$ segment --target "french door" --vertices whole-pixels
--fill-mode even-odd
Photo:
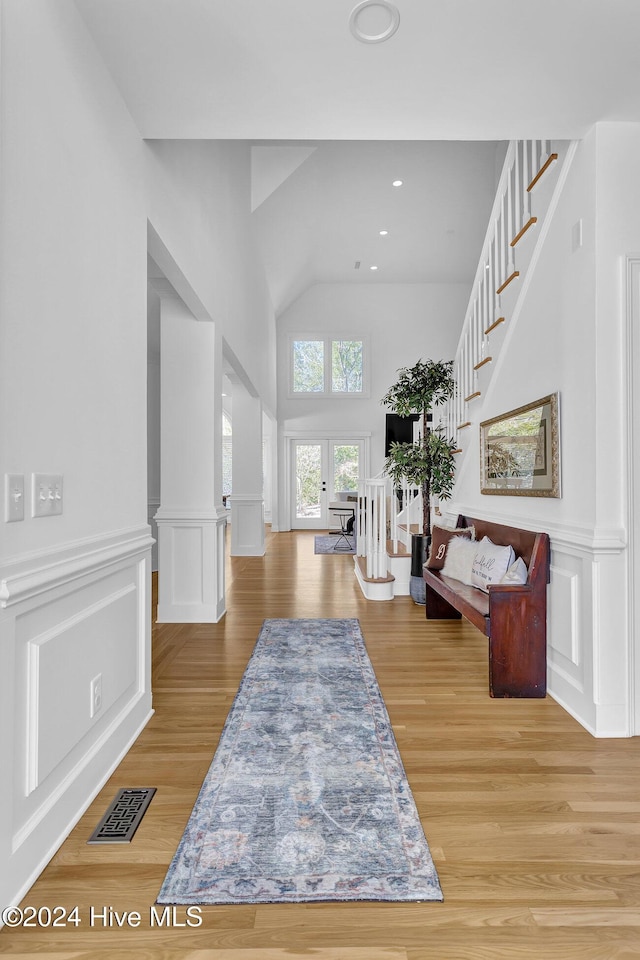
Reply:
[[[340,499],[339,495],[356,494],[364,465],[364,441],[360,439],[327,439],[296,439],[292,441],[291,471],[291,482],[292,528],[309,529],[326,529],[330,526],[329,506]]]

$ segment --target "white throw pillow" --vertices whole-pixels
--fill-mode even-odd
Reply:
[[[444,575],[460,581],[471,586],[471,577],[472,567],[478,546],[478,542],[462,537],[456,536],[449,541],[444,565],[441,572]]]
[[[524,561],[521,557],[517,557],[513,564],[511,565],[502,579],[502,582],[506,584],[512,584],[523,585],[527,583],[528,579],[528,572],[527,567]]]
[[[501,582],[507,571],[515,561],[515,553],[512,546],[500,546],[493,543],[488,537],[484,537],[480,542],[475,544],[476,551],[472,566],[471,584],[487,592],[489,584],[495,584]]]

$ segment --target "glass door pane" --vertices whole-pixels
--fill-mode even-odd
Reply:
[[[349,444],[341,443],[333,443],[333,494],[335,499],[341,493],[357,493],[360,476],[360,443]]]
[[[347,497],[356,497],[358,490],[358,481],[364,468],[364,442],[359,440],[323,438],[315,440],[292,440],[291,470],[292,512],[291,522],[294,528],[335,529],[337,523],[335,509],[347,501]]]
[[[326,520],[326,483],[323,479],[324,471],[323,443],[314,443],[296,442],[295,447],[295,458],[294,462],[295,476],[295,516],[296,526],[320,527]]]

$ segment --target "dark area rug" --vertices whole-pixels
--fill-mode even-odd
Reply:
[[[334,534],[330,535],[316,535],[314,538],[314,554],[355,554],[355,536],[349,536],[346,540],[339,535]]]

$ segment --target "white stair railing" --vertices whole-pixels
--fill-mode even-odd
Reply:
[[[507,307],[517,302],[517,293],[511,293],[522,284],[532,253],[531,245],[523,244],[527,251],[521,254],[518,245],[545,216],[549,209],[551,196],[547,190],[539,199],[539,185],[565,161],[570,145],[566,142],[553,143],[548,140],[511,141],[506,155],[454,362],[455,391],[450,401],[438,409],[439,419],[449,437],[455,438],[457,448],[463,447],[464,431],[473,423],[472,404],[487,390],[498,349],[494,331],[502,330],[509,319]]]
[[[418,504],[417,499],[420,495],[420,490],[404,478],[399,485],[394,486],[389,480],[391,492],[390,494],[391,510],[390,537],[394,554],[398,552],[399,545],[409,552],[411,548],[411,526],[417,515],[421,515],[421,499]]]
[[[389,476],[380,476],[359,482],[356,528],[357,556],[366,558],[366,578],[371,579],[386,578],[388,574],[388,540],[391,540],[392,550],[395,555],[401,544],[408,553],[411,549],[411,525],[422,517],[421,497],[419,488],[405,480],[395,488]]]
[[[359,481],[359,489],[357,523],[357,555],[366,558],[366,579],[381,579],[387,577],[387,505],[388,479],[383,477]]]

